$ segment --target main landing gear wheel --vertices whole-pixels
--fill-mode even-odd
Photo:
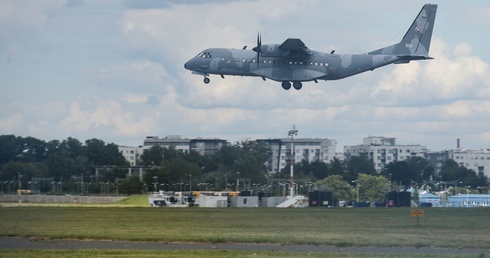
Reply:
[[[205,84],[209,84],[210,80],[208,77],[205,77],[203,81],[204,81]]]
[[[295,81],[294,83],[293,81],[293,86],[296,90],[300,90],[302,87],[302,83],[299,81]]]
[[[291,87],[291,83],[288,81],[283,81],[282,84],[281,84],[284,90],[289,90]]]

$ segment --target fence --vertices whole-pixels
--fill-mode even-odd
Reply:
[[[95,204],[114,203],[125,198],[125,196],[118,197],[108,196],[79,196],[57,195],[22,195],[22,202],[29,203],[72,203]],[[0,195],[0,202],[19,202],[19,195]]]

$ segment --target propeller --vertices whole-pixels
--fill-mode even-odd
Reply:
[[[257,46],[253,48],[253,51],[257,52],[256,63],[257,61],[257,66],[259,66],[259,61],[260,61],[259,59],[261,51],[261,38],[260,31],[257,36]]]

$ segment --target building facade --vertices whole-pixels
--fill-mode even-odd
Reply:
[[[291,143],[293,143],[294,155],[294,161],[295,163],[303,161],[311,162],[315,161],[319,161],[327,163],[334,159],[336,156],[336,140],[324,138],[300,138],[292,140],[291,138],[283,138],[279,139],[258,139],[257,142],[264,142],[269,147],[268,160],[267,165],[269,173],[274,174],[279,173],[284,168],[290,164],[291,160]]]
[[[490,178],[490,149],[456,149],[454,150],[448,150],[428,153],[427,158],[431,163],[435,169],[436,172],[439,173],[443,164],[449,159],[451,159],[458,163],[459,165],[471,170],[475,171],[479,175],[484,175]]]
[[[191,139],[185,138],[183,138],[179,135],[170,135],[163,138],[159,138],[158,136],[147,136],[144,141],[143,145],[143,149],[148,149],[155,145],[158,145],[164,148],[167,148],[174,147],[175,149],[185,153],[188,153],[190,149],[190,143]]]
[[[128,162],[129,162],[130,166],[136,166],[138,163],[140,157],[143,153],[143,149],[140,145],[140,147],[136,147],[126,146],[119,145],[118,148],[119,151]]]
[[[363,156],[372,160],[375,168],[380,173],[386,166],[386,165],[392,162],[403,161],[407,160],[413,157],[420,157],[424,158],[427,151],[426,147],[421,145],[396,145],[396,138],[370,136],[363,139],[363,145],[348,146],[344,146],[344,154],[346,159],[355,156]]]
[[[161,146],[163,148],[168,148],[172,147],[179,151],[184,153],[188,153],[192,150],[197,152],[204,156],[211,156],[213,155],[224,146],[225,146],[229,143],[225,140],[219,139],[211,139],[197,138],[195,139],[183,138],[179,135],[170,135],[163,138],[159,138],[158,136],[148,136],[144,139],[143,146],[136,147],[122,146],[123,145],[118,146],[119,151],[132,166],[138,165],[139,160],[144,151],[151,148],[152,146],[157,145]]]

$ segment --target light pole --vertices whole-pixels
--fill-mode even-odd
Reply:
[[[239,181],[240,176],[240,172],[236,172],[237,176],[236,189],[237,193],[239,190],[239,183],[240,179]]]
[[[291,138],[291,147],[290,166],[290,197],[292,198],[294,195],[294,159],[295,155],[294,146],[294,136],[297,135],[298,131],[298,130],[295,129],[295,125],[293,125],[293,129],[288,132],[288,136],[292,137]]]
[[[356,202],[359,203],[359,192],[360,184],[355,181],[351,181],[354,183],[356,183]]]
[[[154,192],[158,192],[157,188],[158,182],[157,183],[158,176],[153,176],[154,181],[153,185],[154,183]]]
[[[19,201],[19,206],[21,206],[22,200],[22,193],[21,184],[22,176],[19,172],[18,178],[19,188],[18,187]]]

